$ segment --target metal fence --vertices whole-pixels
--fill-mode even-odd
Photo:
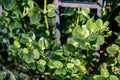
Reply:
[[[60,26],[60,17],[59,14],[60,16],[59,7],[67,7],[80,8],[84,8],[97,9],[97,16],[100,17],[101,15],[101,10],[103,6],[103,0],[94,0],[90,2],[83,2],[71,0],[54,0],[55,7],[56,17],[55,15],[56,19],[56,27],[57,27],[56,31],[57,43],[61,44],[61,39],[60,41],[61,37]]]

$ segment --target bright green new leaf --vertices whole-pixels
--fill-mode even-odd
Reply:
[[[22,47],[21,46],[19,42],[18,41],[14,41],[14,45],[18,48]]]
[[[78,39],[76,40],[82,39],[83,40],[88,37],[89,34],[86,33],[88,33],[87,30],[84,29],[78,26],[74,28],[72,34],[74,39]]]
[[[99,35],[97,39],[97,43],[101,45],[103,45],[105,41],[104,36],[100,35]]]
[[[48,17],[54,17],[55,15],[55,6],[52,4],[48,4],[47,6],[48,12],[47,16],[48,14]]]
[[[119,78],[115,75],[110,75],[109,80],[119,80]]]
[[[14,0],[4,0],[3,3],[4,8],[7,10],[12,10],[15,6],[16,5]]]
[[[68,38],[67,43],[72,45],[76,47],[80,46],[79,45],[78,41],[77,43],[73,38]]]
[[[45,66],[40,64],[39,63],[37,67],[40,72],[44,72],[45,70]]]
[[[90,19],[89,15],[88,14],[90,13],[90,9],[88,8],[82,8],[81,11],[82,15],[81,16],[83,20],[85,18]]]
[[[97,19],[96,24],[101,30],[103,27],[103,21],[101,19]]]
[[[87,73],[86,67],[82,64],[80,64],[79,67],[82,73],[83,72],[84,74]]]
[[[46,61],[43,59],[41,59],[37,62],[42,65],[46,65]]]
[[[27,53],[26,54],[29,52],[28,49],[29,48],[23,48],[23,53]]]
[[[105,78],[109,77],[109,74],[108,69],[101,69],[100,71],[102,76],[106,77]]]
[[[95,75],[93,78],[93,80],[106,80],[106,78],[100,75]]]
[[[115,44],[110,45],[112,46],[107,47],[107,52],[111,54],[109,55],[114,55],[114,54],[118,49],[119,51],[119,46]]]
[[[72,63],[67,63],[67,68],[73,68],[74,66],[74,64]]]
[[[75,58],[72,58],[71,62],[72,62],[76,65],[80,65],[80,60]]]
[[[34,58],[35,59],[39,59],[40,55],[39,51],[36,49],[33,50]]]
[[[94,23],[92,19],[89,19],[86,24],[87,30],[91,32],[92,32],[92,27]]]
[[[109,23],[107,20],[106,22],[104,22],[102,29],[104,29],[104,30],[108,27]]]
[[[46,39],[43,37],[41,37],[38,42],[38,46],[39,45],[41,49],[47,49],[49,45],[47,39]]]
[[[90,9],[88,8],[82,8],[81,11],[83,14],[87,14],[90,13]]]
[[[53,63],[56,68],[62,68],[63,67],[63,63],[59,61],[54,61]]]

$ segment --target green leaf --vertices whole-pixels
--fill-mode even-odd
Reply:
[[[23,48],[23,53],[27,53],[26,54],[29,52],[27,48]]]
[[[43,59],[41,59],[37,62],[42,65],[46,65],[46,61]]]
[[[83,74],[87,73],[86,67],[82,64],[80,64],[79,67],[81,72],[85,73]]]
[[[94,23],[92,19],[89,19],[86,24],[86,26],[88,30],[88,31],[92,32],[92,27]]]
[[[76,65],[80,65],[80,60],[75,58],[72,58],[71,62],[72,62]]]
[[[67,68],[73,68],[74,66],[74,64],[72,63],[67,63]]]
[[[67,43],[68,44],[70,44],[76,47],[80,46],[79,45],[78,41],[77,43],[73,38],[68,38]]]
[[[31,40],[27,35],[23,33],[22,35],[21,33],[20,42],[20,43],[25,44],[29,42],[31,42]]]
[[[40,72],[44,72],[45,70],[45,66],[40,64],[39,63],[37,67]]]
[[[63,63],[59,61],[54,61],[53,63],[56,68],[62,68],[63,67]]]
[[[14,41],[14,45],[18,48],[22,47],[21,46],[19,42],[18,41]]]
[[[100,75],[96,75],[92,78],[95,80],[106,80],[106,78]]]
[[[30,15],[30,20],[31,24],[35,24],[39,23],[39,22],[41,19],[41,14],[39,13],[33,13],[31,17]]]
[[[118,23],[119,28],[120,26],[120,15],[118,16],[116,16],[115,19]]]
[[[32,52],[29,52],[26,57],[25,61],[27,62],[25,63],[30,63],[34,62],[34,56]]]
[[[107,20],[106,22],[104,22],[102,30],[103,28],[104,30],[108,27],[109,23]]]
[[[10,80],[16,80],[15,75],[14,76],[11,72],[9,79]]]
[[[90,13],[90,9],[88,8],[82,8],[81,11],[82,15],[81,13],[81,16],[84,21],[84,18],[87,18],[87,20],[90,19],[89,15],[88,14]]]
[[[28,37],[29,37],[33,40],[35,40],[35,33],[32,31],[30,31],[27,33]]]
[[[66,46],[66,50],[69,52],[75,52],[76,48],[72,45],[71,44],[67,44]]]
[[[109,77],[109,74],[108,69],[101,69],[100,71],[102,76],[106,77],[105,78]]]
[[[117,50],[119,50],[119,46],[115,44],[110,45],[112,46],[107,47],[107,51],[110,55],[114,55]]]
[[[48,44],[47,38],[46,40],[44,37],[41,37],[38,42],[39,45],[41,49],[47,49],[49,45]]]
[[[88,8],[82,8],[81,10],[83,14],[87,14],[90,13],[90,9]]]
[[[36,49],[33,50],[34,58],[35,59],[39,59],[40,55],[39,51]]]
[[[97,39],[97,43],[101,45],[103,45],[105,41],[104,36],[100,35],[99,35]]]
[[[97,19],[96,24],[101,30],[103,27],[103,21],[101,19]]]
[[[74,39],[79,39],[77,40],[82,39],[83,40],[88,37],[89,34],[87,34],[88,32],[84,29],[78,26],[79,27],[75,27],[73,30],[72,34]]]
[[[115,75],[110,75],[109,79],[112,80],[119,80],[117,76]]]
[[[74,14],[75,10],[74,8],[65,8],[64,11],[64,13],[61,13],[61,16],[65,16],[63,15],[68,16],[72,16]]]
[[[97,39],[98,35],[97,33],[91,33],[88,38],[88,40],[93,41]]]
[[[35,63],[29,63],[27,67],[30,69],[31,69],[35,70],[36,68],[36,67]]]
[[[4,79],[6,76],[6,72],[4,71],[0,71],[0,76],[1,80],[5,80]]]
[[[48,14],[48,17],[54,17],[55,15],[55,6],[52,4],[48,4],[47,6],[48,12],[47,16]]]
[[[60,75],[60,77],[63,73],[64,76],[66,74],[66,70],[65,72],[64,68],[60,68],[56,69],[55,73],[56,75]]]
[[[13,0],[4,0],[3,3],[4,8],[7,10],[12,10],[15,6],[15,1]]]
[[[116,43],[120,45],[120,36],[117,36],[119,37],[115,40],[115,44]]]

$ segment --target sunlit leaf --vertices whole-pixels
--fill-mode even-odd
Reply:
[[[22,52],[27,54],[29,52],[27,48],[25,48],[22,50],[24,51]]]
[[[100,75],[95,75],[93,78],[93,80],[106,80],[106,78]]]
[[[36,49],[33,50],[34,55],[34,59],[39,59],[40,55],[39,51]]]
[[[112,46],[107,47],[107,51],[110,55],[114,55],[117,50],[119,50],[119,46],[115,44],[110,45]]]
[[[47,38],[46,40],[44,37],[41,37],[38,42],[39,45],[41,49],[47,49],[49,45],[48,44]]]
[[[46,65],[46,61],[44,59],[40,59],[38,62],[39,64]]]
[[[119,78],[115,75],[110,75],[109,79],[112,80],[119,80]]]
[[[14,45],[18,48],[22,47],[21,46],[19,42],[18,41],[14,41]]]
[[[47,6],[48,12],[47,16],[48,14],[48,17],[54,17],[55,15],[55,6],[52,4],[48,4]]]
[[[100,71],[102,76],[106,77],[105,78],[109,77],[109,74],[108,69],[101,69]]]
[[[97,43],[101,45],[103,45],[105,41],[104,36],[100,35],[99,35],[97,39]]]
[[[73,68],[74,66],[74,64],[72,63],[67,63],[67,68]]]
[[[54,61],[53,63],[56,68],[62,68],[63,67],[63,63],[59,61]]]

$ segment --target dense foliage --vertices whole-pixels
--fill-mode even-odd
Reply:
[[[120,78],[120,30],[120,18],[119,7],[120,3],[119,0],[113,2],[105,0],[104,5],[103,11],[101,19],[96,19],[95,11],[88,8],[60,8],[61,15],[60,13],[61,21],[61,38],[62,44],[57,44],[56,38],[55,11],[55,7],[52,0],[0,0],[0,2],[3,8],[2,12],[2,16],[0,18],[0,80],[37,80],[41,79],[48,80],[107,80],[119,80]],[[112,25],[111,19],[118,25]],[[100,45],[101,47],[98,52],[96,49]],[[117,27],[117,31],[113,28],[111,27]],[[114,17],[110,16],[114,14]],[[90,1],[92,0],[87,0]]]

